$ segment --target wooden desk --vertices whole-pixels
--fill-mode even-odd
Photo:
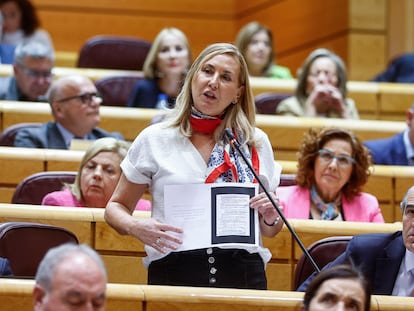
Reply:
[[[19,148],[10,147],[0,147],[0,168],[2,172],[0,176],[0,202],[10,202],[14,191],[18,183],[29,175],[39,172],[46,171],[77,171],[81,159],[84,153],[83,151],[76,151],[45,149]],[[403,196],[410,186],[414,184],[414,168],[407,166],[385,166],[377,165],[373,167],[372,174],[364,188],[364,191],[372,194],[378,198],[383,215],[387,222],[399,221],[401,217],[399,204]],[[282,173],[296,173],[297,167],[297,161],[277,161],[282,167]]]
[[[374,120],[386,120],[405,121],[405,111],[412,105],[414,99],[414,89],[410,84],[398,83],[386,83],[359,81],[349,81],[347,85],[348,91],[348,97],[352,98],[356,103],[361,119]],[[72,74],[79,74],[87,76],[94,81],[102,77],[117,75],[124,75],[143,76],[143,71],[114,70],[87,68],[67,67],[55,66],[53,71],[56,78]],[[251,77],[251,84],[254,95],[270,92],[290,94],[294,93],[296,85],[296,80],[283,80],[264,78]],[[12,74],[12,65],[0,64],[0,76],[8,76]]]
[[[98,251],[102,256],[108,270],[109,282],[114,283],[147,284],[147,271],[140,260],[145,256],[143,244],[136,239],[129,236],[121,236],[104,221],[104,209],[96,208],[79,208],[44,206],[28,205],[16,205],[2,203],[0,207],[0,221],[24,221],[45,223],[63,227],[68,229],[75,233],[81,243],[86,243]],[[272,290],[291,290],[296,263],[301,254],[301,250],[285,225],[281,232],[274,238],[263,238],[263,244],[272,252],[272,257],[267,266],[268,287]],[[306,247],[319,239],[330,236],[350,235],[377,232],[393,232],[401,229],[401,223],[384,224],[372,223],[340,222],[342,223],[313,220],[299,220],[291,219],[289,222]],[[136,211],[134,217],[151,217],[149,212]]]
[[[414,88],[409,84],[369,82],[361,81],[348,81],[347,85],[348,93],[348,97],[352,98],[355,102],[361,119],[388,120],[404,121],[406,111],[412,104],[414,100]],[[251,77],[251,85],[255,95],[268,92],[293,94],[296,86],[296,80],[278,80],[272,79]]]
[[[65,76],[69,75],[78,74],[83,75],[89,77],[93,82],[100,78],[108,76],[116,76],[120,75],[135,76],[143,76],[143,72],[141,71],[124,70],[108,69],[89,68],[67,67],[63,67],[55,66],[53,69],[54,78],[56,79]],[[4,77],[9,76],[13,74],[13,69],[12,65],[0,64],[0,77]]]
[[[172,310],[179,311],[195,310],[202,311],[225,311],[229,310],[240,311],[295,311],[300,310],[301,303],[303,298],[303,293],[287,291],[266,291],[220,288],[210,288],[167,286],[156,286],[108,283],[107,288],[107,302],[106,311],[132,310],[139,311],[143,310],[152,311],[168,311]],[[34,280],[0,279],[0,303],[3,311],[32,310],[32,290],[34,286]],[[407,297],[384,296],[375,295],[371,297],[371,311],[403,311],[414,310],[414,299]]]
[[[341,119],[307,118],[286,117],[269,115],[258,115],[256,119],[257,126],[266,132],[270,140],[275,152],[275,159],[280,160],[296,160],[296,153],[303,139],[303,134],[308,131],[311,127],[317,128],[334,126],[347,128],[351,130],[363,141],[368,139],[383,138],[397,134],[406,128],[406,123],[402,121],[357,120],[352,121]],[[164,112],[154,109],[101,106],[100,111],[101,121],[99,126],[109,131],[118,131],[122,133],[126,139],[132,141],[142,129],[149,125],[154,117]],[[2,130],[11,125],[22,122],[44,122],[52,120],[49,104],[43,103],[28,103],[8,101],[0,101],[0,129]]]

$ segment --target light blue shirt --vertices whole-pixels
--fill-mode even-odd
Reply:
[[[405,255],[402,261],[396,280],[392,294],[394,296],[410,296],[414,290],[414,253],[406,249]]]

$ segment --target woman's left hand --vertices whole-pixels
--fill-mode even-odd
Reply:
[[[266,193],[263,192],[250,199],[250,208],[256,209],[258,211],[259,215],[261,215],[266,223],[274,223],[277,218],[278,216],[279,218],[279,213],[277,212],[269,198],[267,197]],[[275,193],[274,192],[270,192],[270,194],[272,198],[282,211],[283,207],[279,205],[279,201]]]

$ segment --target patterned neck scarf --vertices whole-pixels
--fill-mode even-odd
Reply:
[[[239,182],[243,183],[246,182],[257,183],[257,181],[249,168],[246,164],[244,160],[237,151],[230,144],[226,138],[222,144],[216,144],[213,149],[207,165],[207,177],[204,183],[225,182]],[[256,173],[259,175],[259,159],[257,151],[255,147],[249,148],[248,144],[242,144],[241,150],[253,167]]]
[[[310,192],[312,201],[321,213],[321,220],[331,220],[337,217],[339,213],[339,208],[341,200],[341,196],[338,197],[335,201],[336,202],[326,203],[324,202],[317,193],[315,185],[312,185],[311,190]]]
[[[206,134],[212,134],[215,130],[221,123],[223,119],[219,116],[211,116],[205,115],[200,112],[193,106],[192,109],[190,117],[190,123],[194,131],[199,132]]]

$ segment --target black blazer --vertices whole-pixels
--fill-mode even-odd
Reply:
[[[323,269],[336,265],[351,262],[364,274],[371,284],[372,290],[372,294],[377,295],[391,295],[399,271],[400,265],[405,254],[406,247],[403,243],[402,234],[401,230],[390,234],[389,233],[367,234],[354,236],[349,243],[344,253],[335,260],[324,267]],[[298,289],[298,291],[305,291],[308,285],[317,273],[313,273]]]
[[[23,128],[18,131],[15,138],[14,145],[16,147],[38,148],[55,149],[68,149],[62,136],[57,126],[56,122],[48,122],[43,124],[38,128],[33,128],[27,129]],[[115,132],[111,133],[107,132],[102,129],[97,127],[92,130],[87,136],[87,140],[94,140],[105,137],[114,137],[119,139],[123,139],[123,136],[119,133]]]

